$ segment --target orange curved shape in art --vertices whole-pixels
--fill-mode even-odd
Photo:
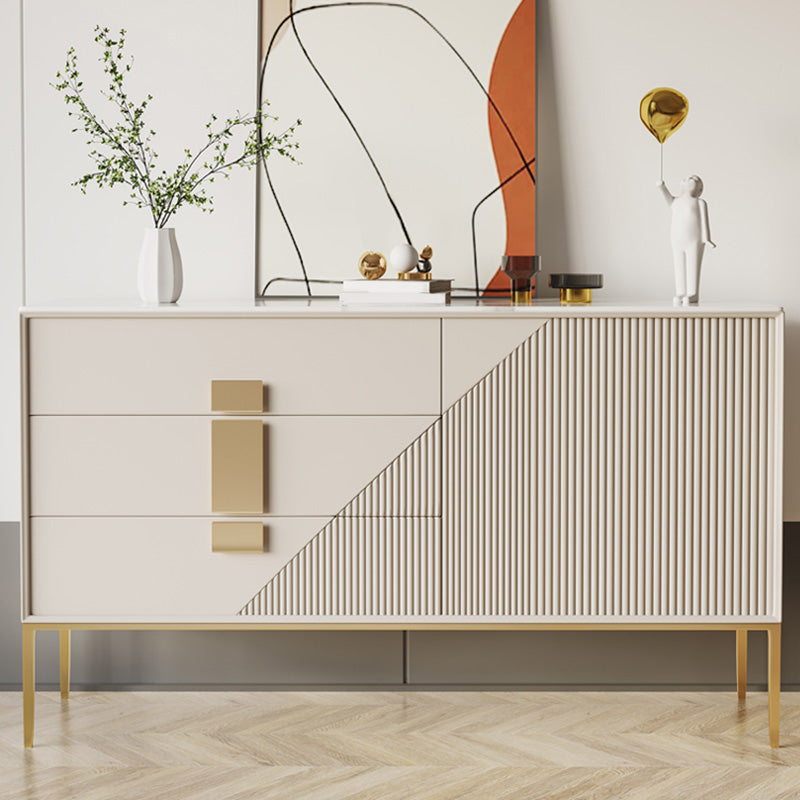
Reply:
[[[506,180],[535,156],[536,76],[535,57],[535,0],[522,0],[508,24],[497,50],[489,82],[489,94],[511,130],[519,146],[518,150],[491,104],[488,105],[489,129],[500,182]],[[528,171],[524,170],[502,188],[507,230],[505,255],[535,255],[535,187]],[[499,269],[487,285],[487,289],[510,288],[509,280]],[[535,163],[529,168],[535,176]]]

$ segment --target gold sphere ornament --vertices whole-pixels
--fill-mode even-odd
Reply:
[[[644,125],[649,130],[659,143],[663,144],[683,123],[688,115],[689,105],[688,99],[681,93],[676,90],[665,87],[661,87],[652,90],[643,97],[640,103],[640,117]]]
[[[359,257],[358,265],[361,275],[368,280],[377,280],[385,274],[387,267],[387,259],[382,253],[370,251],[367,251]]]

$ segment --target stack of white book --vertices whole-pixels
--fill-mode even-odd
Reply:
[[[344,280],[339,297],[341,305],[446,305],[450,303],[452,279],[412,280],[393,280],[389,279],[367,280]]]

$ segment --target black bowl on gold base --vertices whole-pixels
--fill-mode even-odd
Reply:
[[[551,288],[556,288],[560,290],[561,304],[587,304],[592,302],[592,289],[602,288],[603,282],[603,274],[571,273],[559,273],[549,275],[549,284]]]

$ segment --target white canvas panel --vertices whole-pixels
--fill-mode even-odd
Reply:
[[[416,248],[434,247],[434,273],[468,287],[473,285],[470,217],[475,204],[499,183],[489,136],[486,96],[446,44],[415,14],[403,9],[370,6],[315,10],[296,15],[295,22],[304,47],[352,119],[380,169]],[[336,279],[357,277],[357,259],[365,249],[387,253],[404,238],[401,226],[353,132],[306,59],[288,25],[271,52],[264,84],[265,95],[287,123],[301,117],[299,165],[271,161],[272,180],[306,263],[310,277]],[[519,0],[409,0],[411,5],[444,34],[487,88],[496,49]],[[267,185],[260,174],[259,284],[276,276],[301,277],[300,264]],[[485,285],[496,271],[505,248],[505,220],[500,192],[480,210],[477,227],[481,284]],[[273,291],[284,293],[304,292],[304,286],[282,284]],[[264,21],[273,26],[278,22],[269,0]],[[303,1],[295,5],[299,11],[312,3]]]

